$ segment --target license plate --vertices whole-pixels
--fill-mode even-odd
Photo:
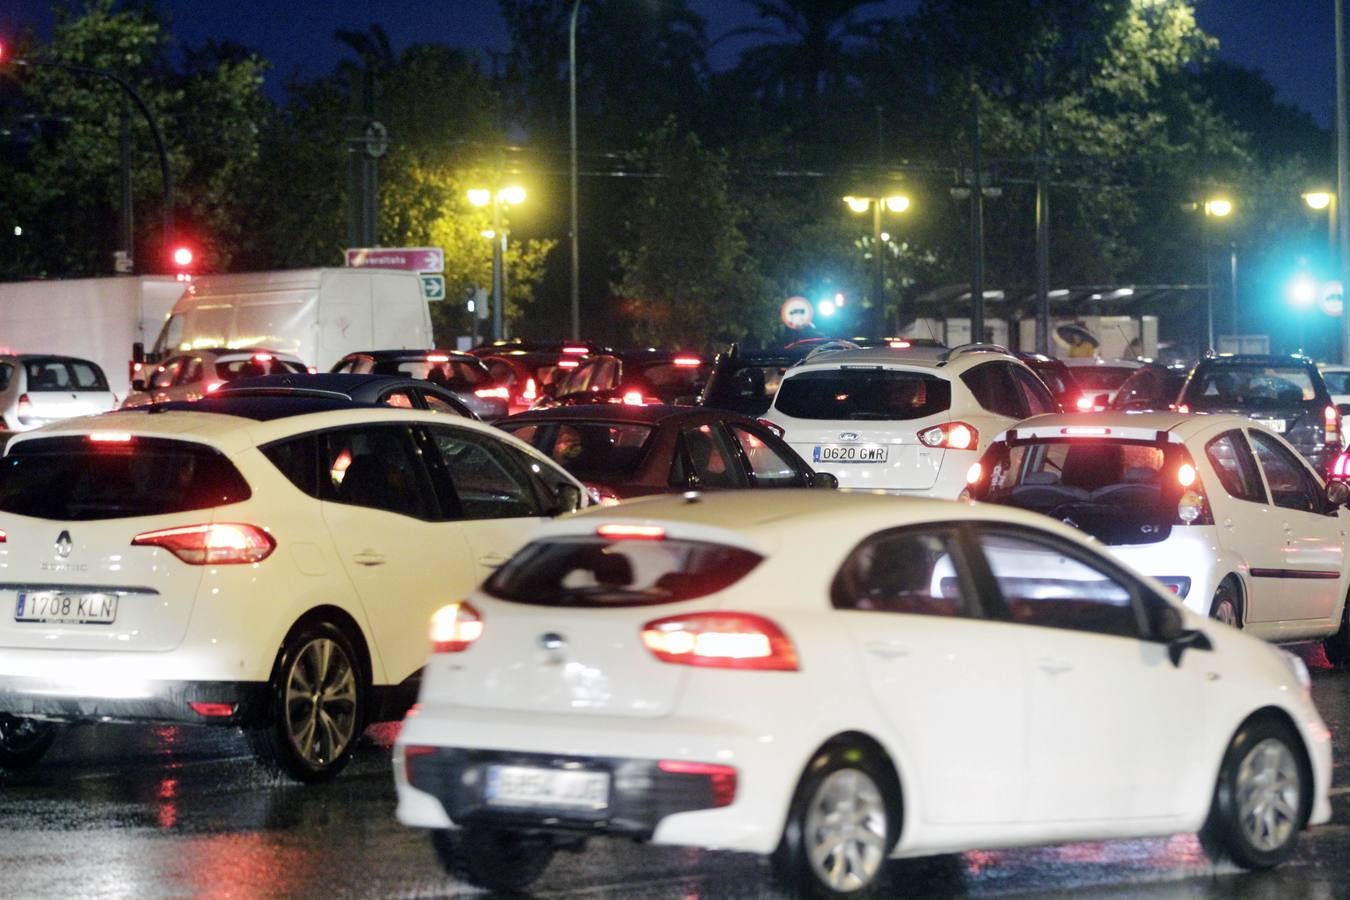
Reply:
[[[868,445],[858,446],[816,445],[813,449],[813,463],[883,463],[887,461],[888,451],[886,446]]]
[[[117,594],[99,593],[70,593],[43,591],[39,592],[18,592],[15,614],[16,621],[73,624],[112,624],[116,618],[118,599]]]
[[[498,765],[489,766],[485,795],[488,804],[498,806],[542,807],[594,811],[605,810],[608,805],[610,774],[605,772]]]
[[[1275,433],[1283,434],[1286,430],[1286,420],[1282,419],[1258,419],[1257,422]]]

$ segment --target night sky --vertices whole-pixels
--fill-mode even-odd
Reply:
[[[193,46],[213,37],[230,39],[256,50],[273,63],[267,91],[278,100],[282,95],[279,87],[288,75],[307,77],[327,74],[347,51],[331,37],[338,28],[361,29],[376,21],[384,27],[397,51],[417,42],[438,42],[457,47],[494,51],[506,50],[507,37],[495,0],[258,0],[159,0],[159,7],[168,13],[177,39]],[[1324,126],[1331,126],[1335,98],[1333,0],[1200,0],[1197,6],[1201,27],[1221,41],[1220,56],[1231,62],[1260,69],[1279,89],[1279,99],[1308,111]],[[0,38],[25,25],[35,25],[41,35],[50,33],[52,3],[39,0],[9,0],[0,7]],[[692,0],[691,5],[709,21],[709,35],[715,37],[737,26],[758,22],[751,6],[734,0]],[[884,0],[864,14],[904,14],[915,6],[914,0]],[[714,65],[729,68],[743,43],[727,42],[717,48]]]

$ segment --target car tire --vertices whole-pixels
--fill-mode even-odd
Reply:
[[[771,858],[775,877],[790,891],[810,898],[853,898],[873,895],[882,879],[889,854],[898,837],[901,800],[885,767],[868,753],[851,745],[828,746],[808,765],[791,802],[783,835]]]
[[[1344,606],[1338,631],[1323,640],[1323,648],[1329,663],[1334,667],[1343,668],[1350,664],[1350,597],[1348,597]]]
[[[1228,577],[1222,581],[1215,593],[1211,605],[1209,617],[1221,623],[1240,630],[1243,624],[1240,597],[1238,590],[1232,578]]]
[[[56,724],[26,717],[21,717],[0,713],[0,768],[11,769],[25,769],[37,764],[53,743],[58,729]]]
[[[443,868],[452,877],[492,891],[507,893],[522,891],[538,879],[550,863],[556,848],[550,837],[505,829],[477,826],[471,826],[459,831],[437,830],[431,832],[432,845]]]
[[[346,766],[365,725],[368,690],[361,662],[347,633],[330,622],[315,621],[301,624],[288,636],[276,664],[270,684],[266,726],[250,730],[250,739],[260,763],[306,784],[331,780]]]
[[[1279,864],[1293,853],[1298,836],[1309,815],[1311,776],[1298,739],[1288,726],[1274,719],[1262,718],[1246,722],[1234,736],[1221,765],[1208,818],[1200,832],[1200,842],[1213,862],[1230,861],[1245,869],[1267,869]]]

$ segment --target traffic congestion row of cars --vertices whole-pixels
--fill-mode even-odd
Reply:
[[[678,351],[615,352],[587,344],[495,344],[471,354],[413,351],[354,354],[327,375],[262,349],[163,362],[142,403],[13,435],[0,464],[0,587],[15,612],[0,619],[0,767],[35,765],[67,722],[172,722],[242,727],[261,761],[300,782],[335,778],[367,723],[405,718],[392,755],[400,821],[427,830],[446,871],[492,889],[520,890],[540,878],[554,853],[605,835],[767,854],[784,883],[812,897],[858,896],[877,887],[887,858],[997,846],[1196,831],[1213,856],[1260,869],[1288,858],[1303,827],[1330,819],[1331,738],[1310,699],[1308,670],[1278,643],[1321,638],[1334,665],[1350,662],[1344,511],[1350,486],[1323,477],[1342,464],[1341,417],[1312,363],[1298,358],[1204,359],[1170,400],[1156,367],[1131,364],[1114,388],[1053,365],[996,347],[888,339],[871,346],[822,342],[760,353],[733,349],[712,362]]]

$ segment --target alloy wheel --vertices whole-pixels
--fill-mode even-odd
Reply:
[[[848,892],[861,889],[872,883],[884,862],[887,837],[887,813],[881,790],[868,775],[856,769],[841,769],[830,774],[818,787],[808,807],[805,824],[804,844],[810,865],[821,882],[837,892]]]
[[[295,655],[287,675],[285,690],[285,709],[287,736],[299,756],[316,768],[328,765],[341,755],[353,738],[357,723],[357,681],[351,661],[340,645],[332,639],[320,637],[310,641]]]
[[[1299,765],[1288,745],[1277,738],[1265,738],[1249,751],[1240,764],[1235,785],[1240,824],[1247,839],[1258,850],[1269,852],[1282,847],[1298,829],[1301,785]]]

